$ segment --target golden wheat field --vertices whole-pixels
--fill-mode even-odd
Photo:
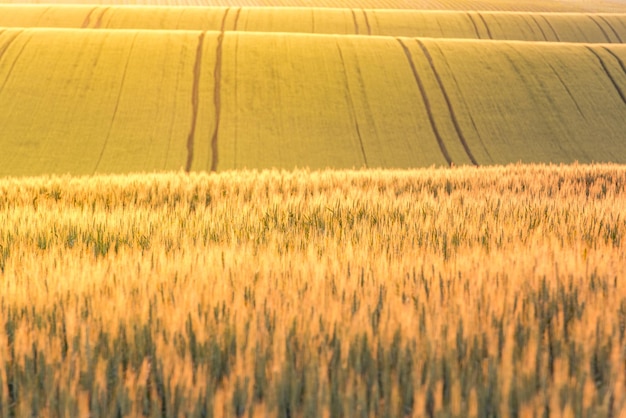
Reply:
[[[445,418],[626,418],[626,2],[617,0],[67,0],[51,2],[0,0],[0,418],[114,417]]]
[[[429,416],[574,416],[615,417],[626,411],[625,382],[626,285],[621,274],[626,266],[626,170],[620,166],[518,166],[421,171],[232,172],[215,175],[183,173],[105,177],[10,179],[0,181],[0,245],[1,251],[0,312],[5,322],[0,334],[1,416]]]

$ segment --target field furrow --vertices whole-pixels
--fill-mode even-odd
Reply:
[[[341,63],[344,69],[343,73],[344,75],[344,83],[346,90],[345,94],[351,119],[354,124],[354,131],[358,139],[361,151],[363,162],[363,167],[367,168],[369,166],[366,152],[364,146],[362,133],[356,113],[357,106],[355,104],[352,91],[348,77],[350,71],[347,67],[342,50],[341,45],[337,42],[337,50],[340,57]]]
[[[194,66],[193,77],[192,100],[192,114],[190,131],[188,136],[187,145],[187,159],[185,167],[185,171],[189,172],[192,166],[193,160],[195,141],[195,132],[197,124],[199,101],[199,90],[201,71],[202,57],[205,32],[203,32],[199,35]],[[215,96],[218,97],[217,93]]]
[[[445,100],[450,118],[457,134],[469,159],[473,165],[477,166],[478,164],[476,160],[468,146],[467,142],[463,133],[446,89],[440,76],[436,68],[430,53],[424,43],[418,39],[417,42],[425,56],[436,79],[440,90]]]
[[[138,34],[136,32],[131,39],[129,49],[124,61],[125,63],[121,73],[121,77],[113,111],[109,125],[107,134],[104,140],[94,168],[94,173],[98,172],[99,167],[110,139],[112,130],[115,124],[119,110],[123,92],[128,73],[128,68],[132,54],[134,45]]]
[[[211,138],[211,171],[216,171],[219,159],[218,148],[218,141],[220,121],[221,111],[221,90],[223,45],[224,33],[223,31],[218,35],[215,61],[214,76],[214,89],[213,100],[215,112],[214,118],[215,122],[215,126]]]
[[[604,73],[608,78],[614,87],[615,91],[621,99],[623,104],[626,106],[626,96],[623,89],[618,82],[616,77],[612,73],[604,59],[597,50],[591,47],[587,46],[587,50],[593,54],[596,58],[602,69]]]
[[[448,151],[443,138],[438,129],[432,107],[429,100],[424,83],[422,81],[414,61],[413,56],[406,43],[401,39],[397,39],[402,48],[412,72],[416,83],[419,88],[428,116],[433,133],[436,137],[439,148],[448,165],[452,165],[453,161]]]
[[[602,15],[597,15],[597,18],[601,20],[607,26],[619,43],[623,43],[623,38],[606,16]]]

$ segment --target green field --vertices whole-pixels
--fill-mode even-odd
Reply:
[[[166,170],[221,170],[245,168],[399,168],[468,164],[480,165],[520,162],[626,162],[626,144],[623,140],[623,122],[626,111],[626,48],[619,44],[494,41],[373,36],[347,36],[223,31],[143,30],[96,30],[33,28],[6,28],[0,35],[0,91],[5,100],[0,100],[0,139],[4,151],[0,156],[0,175],[79,174]]]

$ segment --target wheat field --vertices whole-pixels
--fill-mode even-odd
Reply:
[[[68,0],[51,2],[0,0],[0,418],[117,417],[442,418],[626,418],[626,126],[626,4],[618,0]]]
[[[209,175],[184,173],[124,176],[11,178],[0,180],[0,315],[5,325],[0,330],[0,416],[371,416],[515,416],[616,417],[626,412],[625,374],[626,288],[620,276],[626,267],[626,169],[616,165],[514,166],[486,168],[428,169],[408,171],[243,171]]]

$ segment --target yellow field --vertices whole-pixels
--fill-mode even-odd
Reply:
[[[626,418],[626,129],[626,1],[567,0],[219,0],[63,1],[47,4],[0,0],[0,239],[0,418],[43,417],[243,417]]]
[[[626,268],[626,169],[618,166],[573,166],[520,166],[409,171],[321,172],[230,172],[214,175],[182,173],[109,177],[7,179],[0,181],[0,314],[0,416],[132,416],[271,416],[489,416],[535,416],[549,408],[551,416],[617,417],[626,412],[625,377],[626,284],[620,276]]]
[[[417,10],[325,8],[309,7],[292,8],[284,7],[197,7],[58,5],[0,5],[0,26],[9,27],[97,28],[106,29],[166,29],[215,31],[288,32],[327,34],[351,34],[389,36],[483,39],[565,42],[620,43],[626,38],[626,14],[612,13],[593,14],[585,13],[553,13],[485,11]]]
[[[0,143],[0,175],[120,173],[176,169],[215,170],[246,168],[340,168],[365,167],[400,168],[456,164],[504,164],[514,162],[626,162],[626,144],[623,140],[623,123],[626,106],[626,49],[623,45],[485,41],[439,39],[228,32],[52,29],[5,29],[0,35],[0,93],[9,99],[0,101]]]
[[[621,12],[626,11],[626,6],[622,0],[475,0],[332,0],[185,0],[96,0],[55,0],[53,4],[77,4],[128,5],[155,5],[193,7],[201,6],[220,7],[297,7],[375,9],[442,10],[488,10],[521,11],[578,12],[590,11],[597,12]],[[0,0],[0,3],[15,4],[51,4],[50,0]]]

